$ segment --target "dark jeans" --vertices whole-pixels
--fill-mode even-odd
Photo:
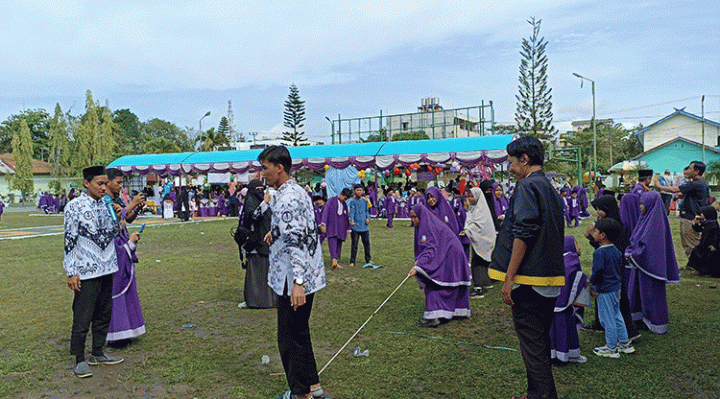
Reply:
[[[73,323],[71,336],[70,353],[75,356],[78,362],[84,359],[86,337],[92,322],[92,354],[96,356],[102,356],[112,312],[112,301],[113,275],[109,274],[104,276],[81,281],[80,291],[74,291],[73,312]]]
[[[371,261],[370,246],[369,231],[357,232],[353,230],[351,233],[351,248],[350,263],[355,263],[356,258],[358,249],[358,238],[361,238],[363,243],[365,260],[367,264]]]
[[[667,213],[669,214],[669,211],[670,205],[672,201],[673,195],[671,194],[661,193],[661,198],[665,207]]]
[[[294,311],[289,296],[278,296],[278,319],[278,347],[290,390],[294,395],[303,395],[310,392],[310,386],[320,383],[312,345],[309,326],[309,318],[311,313],[314,293],[306,295],[306,303]]]
[[[519,339],[521,353],[525,364],[528,384],[528,399],[558,399],[552,372],[551,359],[551,347],[550,330],[553,320],[553,315],[556,299],[555,297],[547,298],[537,293],[531,286],[522,285],[512,291],[512,299],[514,303],[512,307],[513,320],[516,332]]]

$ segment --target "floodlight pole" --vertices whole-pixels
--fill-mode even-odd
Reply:
[[[199,123],[199,134],[202,134],[202,119],[210,115],[211,113],[209,110],[205,115],[200,118]]]
[[[577,73],[573,73],[574,76],[580,78],[582,83],[582,80],[586,80],[591,82],[592,95],[593,101],[593,115],[591,121],[592,128],[593,132],[593,164],[592,171],[596,173],[597,166],[596,143],[596,125],[595,121],[596,113],[595,87],[595,83],[594,81],[583,76]],[[595,180],[597,177],[595,175]]]

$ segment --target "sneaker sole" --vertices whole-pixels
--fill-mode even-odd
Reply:
[[[96,361],[87,361],[88,365],[92,366],[105,365],[113,365],[121,363],[125,360],[123,359],[125,358],[117,360],[100,362]]]
[[[594,354],[601,357],[614,358],[618,358],[620,357],[619,353],[604,353],[594,352]]]
[[[82,374],[76,373],[75,374],[76,376],[80,378],[85,378],[92,377],[93,375],[93,373]]]
[[[631,354],[635,352],[635,349],[633,348],[630,348],[626,349],[618,349],[619,352],[626,354]]]

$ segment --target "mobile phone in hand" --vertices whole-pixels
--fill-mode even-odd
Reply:
[[[147,224],[143,223],[138,231],[138,233],[142,233],[146,225]]]

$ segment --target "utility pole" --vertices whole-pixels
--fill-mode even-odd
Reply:
[[[704,164],[705,162],[705,136],[704,115],[704,102],[705,96],[703,95],[701,99],[701,120],[702,142],[702,160]]]

